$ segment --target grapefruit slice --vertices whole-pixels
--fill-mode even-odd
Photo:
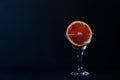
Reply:
[[[92,31],[89,25],[86,23],[82,21],[73,21],[67,28],[66,32],[66,36],[70,43],[74,45],[75,46],[79,46],[77,47],[82,46],[83,46],[89,43],[90,43],[92,36]]]

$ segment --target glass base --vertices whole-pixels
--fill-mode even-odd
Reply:
[[[70,75],[75,76],[88,76],[90,73],[86,71],[82,71],[80,72],[71,72]]]

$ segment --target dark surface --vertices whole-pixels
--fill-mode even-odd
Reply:
[[[88,69],[90,73],[90,75],[86,77],[84,77],[78,76],[80,77],[71,76],[70,73],[72,71],[74,71],[74,69],[70,69],[70,68],[63,66],[65,67],[60,66],[62,67],[58,66],[60,67],[52,67],[48,66],[50,67],[31,67],[33,68],[29,67],[21,67],[9,68],[11,67],[7,68],[2,68],[1,72],[0,73],[0,80],[51,80],[49,79],[54,80],[112,80],[116,79],[118,80],[120,79],[119,75],[120,77],[120,75],[118,71],[119,68],[115,67],[102,67],[99,69],[97,69],[93,67],[91,67],[91,70]]]
[[[85,52],[84,57],[84,64],[89,71],[93,73],[90,77],[95,78],[95,80],[114,80],[119,78],[120,64],[120,59],[118,45],[119,47],[119,24],[120,26],[119,17],[119,0],[63,0],[0,0],[0,76],[1,80],[43,80],[51,79],[56,80],[71,80],[71,77],[68,75],[70,71],[74,70],[76,66],[76,56],[73,52],[71,45],[65,37],[64,34],[68,25],[75,20],[83,20],[91,26],[92,30],[95,34],[92,41],[89,45]]]

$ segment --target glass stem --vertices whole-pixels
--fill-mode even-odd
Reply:
[[[79,52],[75,52],[77,53],[77,71],[81,70],[80,69],[80,61],[81,63],[80,59]]]
[[[83,59],[84,49],[80,54],[80,69],[83,69]]]
[[[83,46],[80,51],[79,49],[77,52],[77,60],[78,64],[77,71],[79,71],[83,69],[83,58],[84,52],[87,46]]]
[[[78,63],[77,67],[77,71],[81,70],[83,67],[82,68],[83,58],[83,50],[79,55],[79,52],[77,52],[77,65]]]

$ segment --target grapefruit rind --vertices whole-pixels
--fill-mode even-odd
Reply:
[[[79,46],[83,46],[89,43],[90,43],[92,36],[92,31],[89,25],[86,23],[82,21],[73,21],[68,27],[66,31],[66,36],[67,38],[70,42],[72,44],[79,47]],[[81,24],[86,25],[90,32],[90,35],[88,40],[81,44],[78,44],[76,43],[72,40],[71,39],[69,36],[68,32],[70,28],[73,24],[75,24],[76,23],[81,23],[79,24],[83,23]],[[81,34],[80,32],[79,34]]]

